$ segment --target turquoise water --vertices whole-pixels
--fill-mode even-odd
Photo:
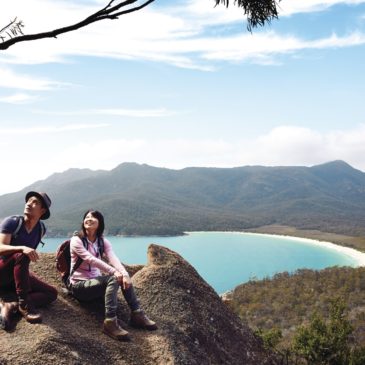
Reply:
[[[155,243],[165,246],[177,252],[193,265],[199,273],[218,293],[222,293],[254,278],[261,279],[285,271],[292,272],[300,268],[319,269],[334,266],[356,266],[356,261],[352,258],[333,250],[297,240],[278,237],[249,234],[214,232],[195,232],[184,236],[172,237],[107,237],[112,243],[115,252],[122,262],[130,264],[145,264],[147,259],[146,253],[149,243]],[[45,247],[40,249],[41,252],[55,252],[56,248],[63,240],[62,238],[45,238]]]

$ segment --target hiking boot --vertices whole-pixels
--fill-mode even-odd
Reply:
[[[114,339],[116,340],[123,341],[129,341],[131,340],[128,332],[119,326],[117,319],[118,318],[113,318],[115,319],[106,319],[104,320],[102,332]]]
[[[42,322],[42,318],[41,314],[34,309],[33,306],[28,303],[22,302],[23,303],[19,303],[18,312],[30,323],[40,323]]]
[[[12,315],[16,313],[18,309],[18,304],[15,302],[8,302],[0,301],[0,328],[7,330],[11,327],[11,319]]]
[[[133,327],[138,328],[149,330],[156,330],[157,326],[155,322],[149,319],[145,313],[142,310],[132,311],[129,324]]]

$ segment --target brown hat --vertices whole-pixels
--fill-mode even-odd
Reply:
[[[46,210],[46,211],[40,218],[41,220],[45,220],[49,218],[50,216],[50,212],[49,208],[51,205],[51,200],[47,194],[43,192],[37,192],[31,191],[26,194],[25,199],[26,203],[28,201],[30,197],[34,196],[38,198],[42,201],[43,205]]]

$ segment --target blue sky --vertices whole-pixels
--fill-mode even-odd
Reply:
[[[293,165],[310,166],[337,159],[343,160],[365,172],[365,113],[364,109],[365,81],[365,1],[311,0],[280,1],[279,20],[249,34],[241,9],[235,8],[214,7],[214,0],[157,1],[139,12],[122,17],[119,21],[106,21],[51,39],[18,44],[0,53],[0,150],[3,175],[0,184],[0,194],[16,191],[55,172],[61,172],[70,168],[111,169],[123,162],[135,162],[177,169],[192,166],[208,166],[227,167],[251,165]],[[16,16],[25,23],[24,33],[31,33],[49,30],[79,21],[105,5],[108,1],[94,0],[13,0],[1,5],[0,28]]]

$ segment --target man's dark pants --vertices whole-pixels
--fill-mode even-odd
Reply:
[[[28,256],[22,253],[16,253],[14,254],[0,257],[0,291],[15,291],[19,300],[29,301],[36,307],[40,307],[45,306],[56,300],[57,296],[57,292],[56,288],[44,282],[29,271],[29,267],[30,261]]]

